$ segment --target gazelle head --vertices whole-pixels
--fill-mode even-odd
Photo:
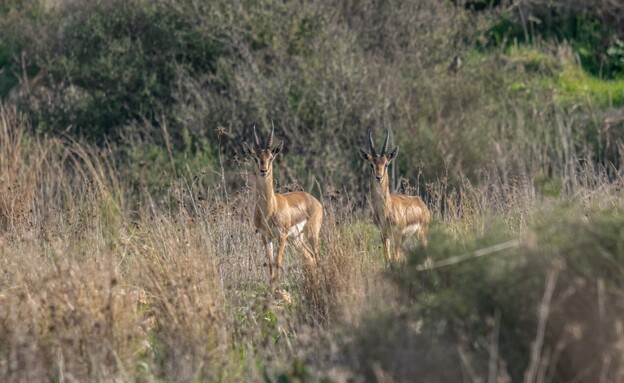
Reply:
[[[243,145],[244,152],[250,155],[254,160],[256,164],[255,168],[256,170],[256,174],[262,177],[268,177],[272,172],[272,162],[281,151],[283,147],[283,140],[276,146],[272,148],[274,133],[274,126],[272,126],[272,130],[264,144],[262,146],[257,134],[255,124],[253,127],[253,132],[255,144],[250,148],[245,141]]]
[[[375,149],[372,135],[372,131],[369,131],[369,140],[370,154],[359,148],[359,153],[361,158],[369,162],[372,174],[376,181],[380,183],[387,177],[387,169],[392,160],[397,156],[399,148],[398,146],[389,154],[387,154],[388,141],[389,137],[389,132],[387,129],[382,151],[378,155]]]

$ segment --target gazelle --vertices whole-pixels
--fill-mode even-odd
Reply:
[[[392,261],[390,250],[390,238],[394,238],[394,260],[402,260],[402,246],[406,237],[416,234],[419,241],[423,246],[427,247],[427,231],[430,218],[430,211],[420,197],[394,194],[390,193],[388,169],[389,165],[397,156],[399,149],[398,145],[389,155],[387,152],[389,133],[386,129],[386,135],[382,150],[380,154],[376,152],[371,131],[369,131],[369,138],[370,154],[359,148],[360,157],[369,162],[371,170],[372,189],[371,190],[374,215],[373,221],[380,230],[384,254],[388,262]]]
[[[274,126],[264,145],[261,145],[254,125],[253,130],[255,146],[249,147],[245,141],[242,149],[255,160],[256,196],[256,203],[254,215],[254,225],[261,234],[268,260],[271,286],[278,280],[282,264],[283,255],[287,239],[292,236],[298,242],[308,262],[314,264],[320,255],[319,244],[319,236],[323,215],[323,209],[319,201],[311,195],[305,192],[293,192],[282,194],[275,193],[273,183],[273,161],[283,148],[283,141],[273,148]],[[274,244],[277,244],[277,255],[274,260]],[[303,237],[309,241],[311,248],[306,245]]]

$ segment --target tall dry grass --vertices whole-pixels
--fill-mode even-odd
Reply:
[[[3,138],[0,142],[0,225],[5,230],[14,230],[22,227],[28,223],[33,206],[33,199],[39,179],[42,175],[42,166],[49,148],[45,148],[38,142],[25,134],[28,124],[27,117],[13,109],[0,104],[0,134]],[[26,148],[28,148],[28,153],[25,153]],[[53,140],[49,144],[54,145]]]
[[[0,253],[0,375],[1,381],[262,381],[317,381],[324,378],[334,381],[400,381],[428,371],[444,371],[455,378],[457,362],[480,371],[483,353],[472,350],[466,339],[442,329],[466,319],[458,315],[432,324],[427,312],[418,309],[458,294],[453,280],[463,281],[473,275],[496,275],[502,270],[524,270],[521,255],[511,264],[493,257],[483,265],[469,261],[448,274],[427,274],[438,288],[420,291],[419,283],[427,281],[411,267],[453,255],[501,229],[520,239],[521,246],[548,254],[548,245],[537,244],[532,231],[542,212],[560,205],[559,198],[539,194],[529,177],[507,181],[496,175],[482,188],[467,182],[449,192],[444,182],[428,184],[435,221],[430,250],[413,250],[408,267],[385,268],[378,234],[361,203],[365,198],[327,187],[322,196],[326,213],[322,231],[322,260],[316,268],[308,268],[294,246],[287,247],[282,287],[292,296],[291,302],[270,296],[262,244],[251,223],[254,195],[251,185],[228,191],[228,202],[221,191],[200,189],[190,180],[169,178],[167,191],[157,196],[135,188],[136,182],[121,177],[108,149],[97,149],[84,144],[33,135],[28,121],[10,108],[1,108],[0,163],[2,167]],[[592,170],[578,173],[566,198],[583,209],[622,209],[622,194],[612,176]],[[571,359],[581,354],[560,353],[562,360],[552,362],[555,367],[530,365],[556,382],[561,364],[572,369]],[[521,358],[499,359],[515,366],[496,370],[517,376],[530,366]],[[467,280],[460,290],[468,296],[479,289],[477,281]],[[613,370],[621,354],[616,344],[608,345]],[[406,270],[410,283],[399,283],[391,276]],[[489,319],[480,316],[467,318],[469,324],[484,323]],[[607,284],[603,289],[609,300],[618,290]],[[542,285],[535,282],[527,296],[538,295]],[[248,179],[245,174],[223,175]],[[450,305],[447,312],[463,311]],[[556,320],[561,321],[563,311],[557,311]]]
[[[353,216],[336,204],[325,225],[323,244],[324,259],[317,269],[305,269],[301,255],[294,250],[287,251],[282,285],[293,297],[292,302],[276,301],[268,294],[266,266],[260,240],[249,223],[254,196],[250,188],[244,188],[226,204],[216,192],[199,199],[184,180],[172,180],[164,198],[158,198],[146,192],[132,196],[112,163],[107,150],[95,149],[80,143],[34,136],[27,121],[13,109],[3,107],[1,111],[0,155],[3,172],[0,200],[3,223],[0,234],[0,354],[0,379],[4,381],[107,381],[111,380],[238,381],[259,380],[263,375],[276,376],[290,368],[293,357],[308,358],[311,343],[316,347],[316,336],[328,337],[330,327],[350,317],[355,319],[368,294],[386,283],[377,274],[382,264],[368,224],[362,230],[353,230]]]

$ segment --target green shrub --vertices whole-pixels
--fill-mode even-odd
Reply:
[[[220,182],[218,163],[206,147],[190,148],[170,154],[165,147],[151,143],[145,143],[127,148],[123,157],[127,157],[127,163],[122,171],[124,178],[130,181],[129,186],[134,190],[146,192],[154,196],[163,196],[169,191],[173,183],[181,180],[196,193],[200,193],[202,198],[206,197],[206,190]]]
[[[33,39],[42,37],[39,32],[46,27],[37,27],[46,24],[42,16],[44,7],[39,0],[26,0],[22,1],[8,0],[0,3],[0,99],[5,99],[24,76],[34,77],[39,69],[34,64],[31,50],[24,50],[24,47],[34,45]]]
[[[0,46],[0,96],[5,96],[18,82],[17,78],[12,70],[13,69],[9,62],[10,56],[10,50],[6,47]]]
[[[533,342],[539,338],[537,327],[544,327],[543,344],[536,354],[543,364],[538,369],[551,382],[567,382],[582,373],[594,377],[602,373],[616,380],[622,372],[618,345],[622,340],[620,319],[624,313],[620,297],[624,288],[621,276],[624,259],[624,211],[617,209],[594,211],[563,207],[554,209],[550,208],[537,215],[531,229],[521,241],[519,247],[508,246],[503,250],[448,266],[419,271],[426,257],[436,262],[505,242],[512,236],[493,222],[486,237],[461,243],[454,240],[439,227],[431,233],[428,249],[419,249],[408,261],[405,268],[396,268],[390,275],[400,290],[399,311],[385,311],[370,317],[364,326],[358,330],[354,349],[360,368],[367,374],[372,374],[370,366],[378,365],[397,381],[414,380],[417,371],[444,371],[459,374],[468,367],[477,376],[486,379],[493,338],[497,341],[496,365],[501,377],[509,374],[513,381],[521,380],[531,364]],[[412,345],[421,343],[434,350],[432,356],[442,352],[442,357],[422,358],[418,347]],[[448,366],[448,359],[462,357],[461,368],[453,369]],[[546,299],[548,283],[554,284],[551,299]],[[539,309],[544,303],[548,314],[540,319]],[[608,370],[601,369],[605,360],[613,363]]]
[[[589,101],[600,107],[618,107],[624,105],[624,79],[610,80],[604,80],[589,75],[580,68],[576,66],[568,66],[560,74],[558,80],[558,85],[561,92],[558,96],[565,101],[576,101],[580,100],[585,101]]]
[[[490,44],[498,45],[505,44],[509,46],[521,42],[527,44],[544,41],[568,41],[577,53],[584,68],[594,75],[602,77],[613,78],[623,75],[622,64],[617,52],[617,37],[623,34],[624,7],[619,2],[596,4],[591,2],[562,0],[537,0],[511,8],[508,12],[503,12],[504,16],[487,31],[486,35]]]
[[[587,94],[579,90],[581,79],[556,76],[565,65],[549,46],[515,47],[504,52],[475,51],[473,47],[501,17],[496,11],[471,12],[448,2],[372,2],[366,5],[346,1],[335,4],[270,1],[234,6],[228,1],[194,2],[187,0],[88,2],[69,0],[52,7],[32,8],[34,15],[15,17],[26,27],[11,29],[21,36],[9,54],[24,54],[28,64],[44,76],[44,82],[19,100],[39,131],[120,147],[115,153],[149,152],[155,161],[165,164],[168,156],[188,160],[201,151],[192,169],[219,152],[229,188],[241,188],[246,181],[238,175],[244,162],[241,141],[250,140],[254,121],[265,134],[273,122],[276,128],[276,139],[285,141],[284,153],[276,163],[277,178],[283,185],[296,182],[306,190],[327,184],[349,192],[366,192],[369,182],[355,148],[366,145],[368,129],[373,130],[380,145],[385,128],[393,132],[391,145],[402,146],[393,173],[393,186],[400,184],[415,186],[413,191],[431,199],[425,186],[443,178],[450,191],[463,183],[482,184],[492,174],[501,174],[502,183],[526,173],[528,179],[540,172],[556,179],[572,179],[570,163],[588,159],[607,168],[620,162],[617,129],[601,129],[600,108],[619,105],[618,83],[595,82],[588,101],[575,104]],[[448,63],[456,52],[463,56],[463,67],[456,73],[448,72]],[[143,170],[155,172],[146,178],[158,181],[163,165]],[[148,142],[154,148],[126,148],[134,143]],[[120,155],[117,161],[133,160],[132,156]],[[166,125],[168,138],[160,133]]]
[[[611,58],[610,62],[613,72],[624,76],[624,41],[618,38],[607,50],[607,55]]]
[[[47,50],[41,54],[40,65],[47,73],[52,92],[51,102],[44,104],[39,116],[39,122],[45,131],[64,131],[70,128],[73,134],[85,137],[96,142],[101,142],[105,137],[114,138],[120,135],[120,129],[132,122],[146,119],[152,122],[174,102],[173,93],[180,73],[211,73],[215,71],[217,59],[226,53],[219,39],[219,31],[206,20],[195,18],[188,8],[189,4],[181,3],[179,8],[172,7],[165,2],[152,2],[140,0],[127,1],[98,1],[87,4],[71,4],[62,9],[57,16],[63,32],[52,40]]]

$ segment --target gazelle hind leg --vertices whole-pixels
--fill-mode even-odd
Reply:
[[[404,238],[402,234],[402,233],[399,232],[394,234],[394,261],[400,261],[404,260],[403,254],[402,254]]]
[[[319,240],[318,236],[312,236],[308,238],[308,239],[310,243],[312,252],[314,259],[318,262],[320,259],[320,251]]]
[[[428,246],[428,242],[427,235],[428,228],[427,224],[424,224],[420,229],[417,234],[417,237],[421,245],[425,248]]]
[[[305,235],[307,239],[311,246],[311,251],[313,256],[316,261],[320,260],[320,246],[319,241],[322,222],[323,216],[323,209],[319,208],[310,218],[305,228]]]
[[[307,245],[306,240],[307,237],[303,234],[302,234],[295,237],[291,237],[293,242],[296,246],[303,254],[305,259],[308,264],[315,264],[315,257],[313,252],[311,248]]]

